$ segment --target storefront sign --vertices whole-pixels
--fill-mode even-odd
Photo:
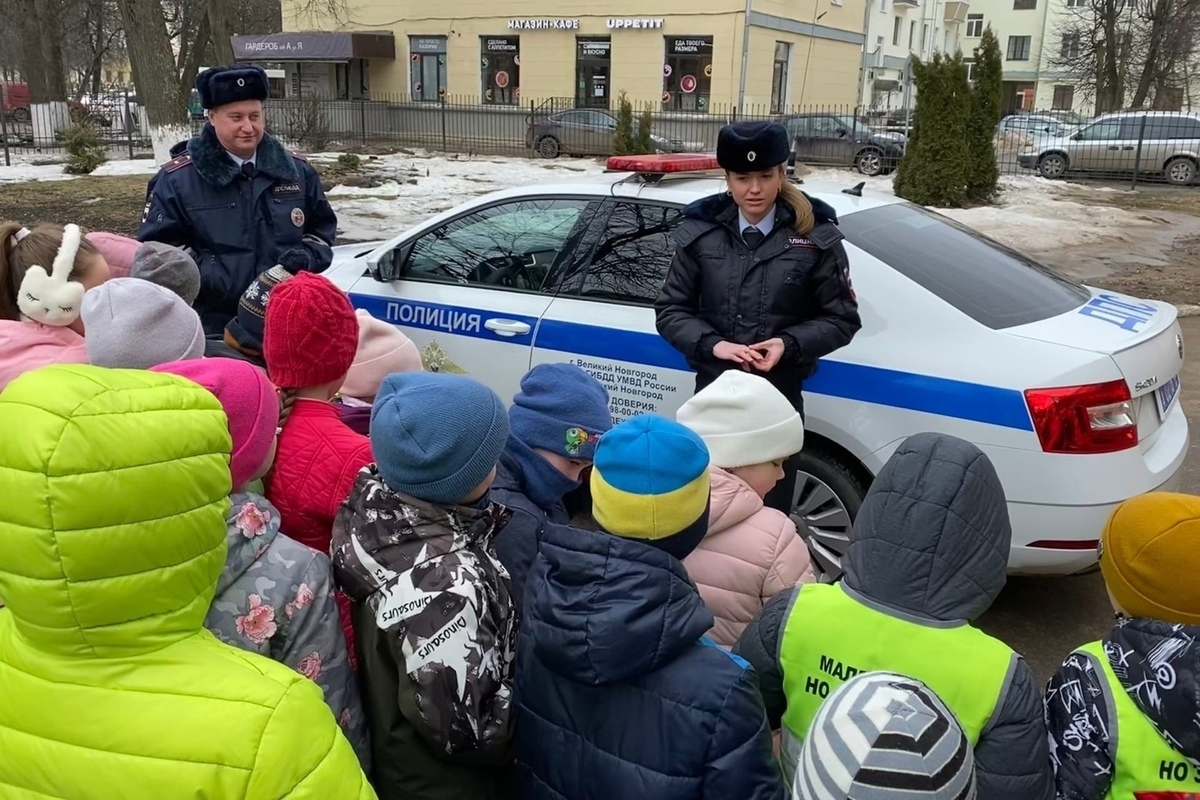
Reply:
[[[579,50],[579,57],[584,58],[608,59],[610,57],[611,43],[608,39],[602,40],[581,40],[578,42]]]
[[[668,54],[711,54],[713,51],[713,42],[711,37],[695,37],[692,38],[680,37],[668,39]]]
[[[414,53],[424,53],[441,54],[446,52],[446,37],[434,37],[412,36],[410,39],[410,50]]]
[[[489,37],[484,39],[484,51],[490,53],[517,53],[519,50],[519,38]]]
[[[576,30],[580,27],[578,19],[510,19],[507,26],[511,30]]]
[[[610,29],[661,29],[664,24],[664,19],[660,18],[611,18],[607,20],[607,27]]]

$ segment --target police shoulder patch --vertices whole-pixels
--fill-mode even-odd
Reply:
[[[189,153],[183,153],[165,164],[162,169],[167,173],[172,173],[192,163],[192,159]]]

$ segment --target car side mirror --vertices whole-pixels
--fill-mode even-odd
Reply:
[[[1079,141],[1083,140],[1083,136],[1082,133],[1077,133],[1073,135],[1070,138],[1075,141]]]
[[[848,135],[848,131],[844,129],[839,129],[838,133],[837,134],[838,138],[844,138]]]
[[[409,253],[411,246],[405,245],[387,252],[380,256],[374,277],[378,282],[390,282],[402,278],[407,266]]]

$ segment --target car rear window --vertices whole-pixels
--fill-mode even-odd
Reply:
[[[1022,325],[1060,315],[1078,307],[1091,296],[1087,289],[1044,266],[956,222],[911,204],[895,204],[845,215],[839,225],[848,242],[875,257],[982,324],[997,330]]]

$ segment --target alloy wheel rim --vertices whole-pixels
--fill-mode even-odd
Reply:
[[[849,511],[830,486],[813,475],[800,471],[797,475],[791,515],[798,523],[802,521],[807,528],[806,542],[823,582],[832,582],[842,576],[842,560],[848,547],[851,522]]]

